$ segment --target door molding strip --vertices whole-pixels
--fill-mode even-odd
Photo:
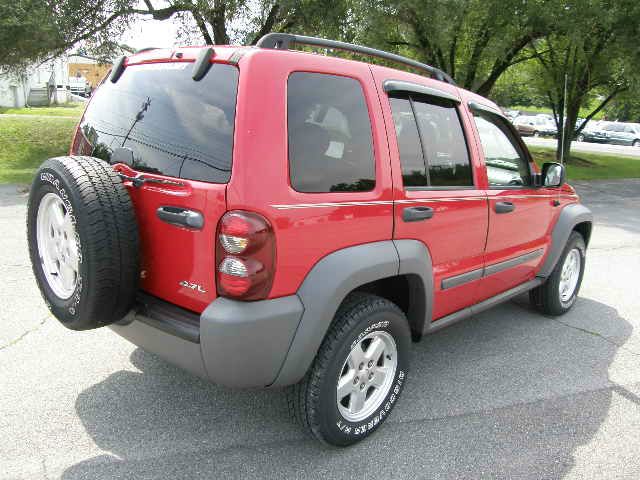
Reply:
[[[486,266],[481,268],[443,279],[441,282],[441,289],[445,290],[459,286],[517,266],[542,256],[544,252],[544,248],[540,248],[531,252],[503,261]]]

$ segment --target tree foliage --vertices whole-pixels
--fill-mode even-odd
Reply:
[[[459,85],[487,96],[498,79],[509,67],[530,59],[522,53],[529,43],[545,34],[551,21],[549,10],[544,6],[545,0],[436,0],[378,0],[378,3],[363,2],[369,6],[362,38],[385,49],[394,48],[401,53],[420,59],[449,73]]]
[[[226,44],[230,43],[253,44],[263,35],[272,31],[291,31],[340,37],[347,14],[348,1],[342,0],[145,0],[141,2],[136,0],[16,0],[12,3],[0,2],[0,66],[19,68],[39,60],[59,54],[81,42],[85,43],[90,51],[108,54],[113,51],[115,41],[127,28],[132,20],[137,17],[165,20],[178,17],[187,25],[194,25],[200,36],[199,43]]]
[[[587,121],[608,105],[616,96],[637,84],[639,73],[635,67],[640,57],[640,52],[636,44],[640,28],[638,22],[629,22],[629,18],[636,18],[640,11],[638,3],[634,0],[570,0],[560,2],[562,9],[555,28],[542,38],[530,43],[530,49],[534,54],[538,67],[531,80],[546,97],[548,104],[553,110],[558,128],[562,133],[558,138],[557,157],[568,157],[572,138],[586,126],[587,122],[576,128],[578,116],[581,108],[589,103],[596,94],[600,100],[597,105],[586,117]],[[562,149],[563,134],[566,140]],[[565,79],[567,88],[565,97]]]

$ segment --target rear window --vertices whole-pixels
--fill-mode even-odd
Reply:
[[[238,71],[234,66],[214,63],[205,77],[196,83],[191,77],[193,64],[180,62],[129,66],[115,84],[107,80],[97,91],[86,112],[80,127],[82,145],[75,144],[74,151],[110,161],[114,148],[125,147],[133,152],[134,168],[141,171],[188,179],[219,183],[228,183],[231,172]]]

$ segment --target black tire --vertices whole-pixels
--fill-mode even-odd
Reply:
[[[537,138],[540,137],[540,133],[538,131],[534,131],[532,135]]]
[[[573,231],[570,235],[564,250],[557,263],[553,271],[543,284],[530,291],[530,301],[536,308],[546,315],[555,316],[563,315],[571,309],[577,298],[584,273],[586,254],[586,248],[584,240],[580,233]],[[577,284],[570,298],[565,301],[562,300],[560,294],[560,285],[562,270],[565,260],[569,254],[574,249],[578,250],[580,254],[580,270]]]
[[[47,305],[55,317],[66,327],[73,330],[87,330],[110,324],[119,320],[127,313],[133,303],[137,288],[139,263],[138,252],[138,231],[135,214],[129,194],[116,173],[108,163],[92,157],[57,157],[45,161],[37,172],[30,191],[27,216],[27,235],[32,266],[38,286]],[[43,271],[43,261],[38,249],[37,226],[38,209],[44,196],[50,193],[54,194],[62,200],[64,212],[69,215],[71,224],[75,226],[75,244],[78,250],[78,267],[74,290],[69,298],[64,299],[54,293]]]
[[[358,293],[349,297],[339,309],[312,365],[302,381],[288,389],[288,401],[290,410],[293,416],[309,434],[324,443],[336,446],[345,446],[353,444],[367,437],[380,427],[397,402],[406,381],[409,365],[409,351],[411,339],[408,323],[402,311],[393,303],[383,298],[369,294]],[[341,413],[337,405],[337,380],[342,372],[347,358],[357,342],[366,342],[366,337],[375,333],[391,335],[395,343],[397,355],[397,366],[388,390],[378,407],[366,417],[356,422],[348,421]]]
[[[632,144],[633,147],[640,147],[640,140],[634,140]]]
[[[576,140],[579,142],[584,142],[585,140],[585,139],[584,135],[580,134],[578,135]]]

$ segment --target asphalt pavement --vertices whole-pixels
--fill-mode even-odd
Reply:
[[[410,380],[395,410],[382,429],[361,444],[343,450],[324,447],[306,438],[288,417],[284,395],[278,391],[232,391],[202,381],[137,348],[107,329],[72,333],[48,315],[33,280],[25,244],[25,195],[11,186],[0,186],[1,259],[5,287],[0,290],[0,478],[66,479],[237,478],[364,478],[639,479],[640,473],[640,299],[638,283],[640,268],[640,180],[575,183],[585,203],[593,209],[596,219],[582,291],[573,311],[559,319],[546,318],[533,311],[523,297],[431,335],[413,347]]]
[[[621,156],[635,157],[640,158],[640,148],[631,146],[618,145],[573,141],[571,147],[572,153],[579,152],[606,154]],[[535,146],[552,148],[556,148],[557,144],[557,140],[553,138],[531,137],[523,137],[524,142],[530,146]]]

